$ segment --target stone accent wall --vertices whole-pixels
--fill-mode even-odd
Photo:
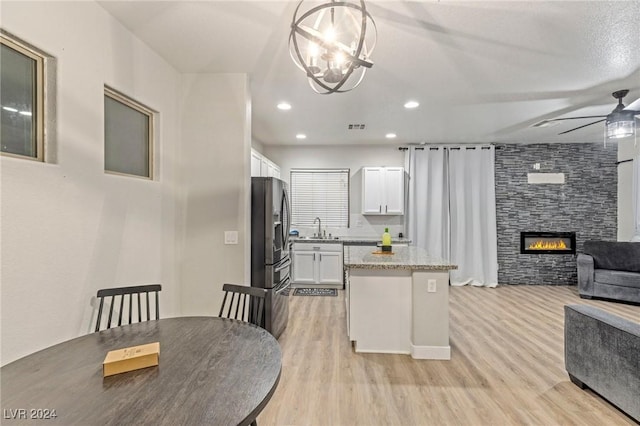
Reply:
[[[559,285],[577,285],[576,255],[532,254],[520,254],[520,231],[561,232],[576,232],[577,251],[581,252],[584,240],[595,239],[616,241],[617,234],[617,144],[608,142],[605,148],[602,143],[564,144],[497,145],[495,170],[498,247],[498,283],[504,284]],[[528,184],[527,173],[565,173],[565,184]],[[537,162],[540,166],[539,171],[533,168]]]

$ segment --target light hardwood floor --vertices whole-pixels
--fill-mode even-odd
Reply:
[[[354,352],[346,335],[344,293],[340,291],[338,297],[290,296],[290,323],[280,339],[283,355],[282,377],[273,398],[258,418],[259,425],[563,425],[620,425],[635,424],[631,419],[589,390],[582,390],[570,382],[564,368],[563,347],[563,305],[583,302],[640,322],[640,306],[579,299],[576,287],[552,286],[502,286],[495,289],[464,287],[450,288],[450,339],[453,357],[450,361],[416,360],[407,355],[359,354]]]

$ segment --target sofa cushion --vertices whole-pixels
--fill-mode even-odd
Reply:
[[[640,292],[640,274],[632,272],[601,269],[595,269],[595,282],[599,284],[604,284],[638,288]]]
[[[623,242],[601,241],[585,241],[583,248],[584,253],[591,255],[594,260],[594,265],[595,269],[602,269],[626,271],[640,273],[640,242]]]

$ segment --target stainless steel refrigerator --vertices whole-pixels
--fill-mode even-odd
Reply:
[[[268,289],[265,311],[265,328],[277,339],[287,326],[289,310],[290,267],[291,263],[289,250],[290,208],[286,182],[272,177],[252,177],[251,208],[251,286]]]

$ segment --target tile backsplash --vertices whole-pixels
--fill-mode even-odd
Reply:
[[[377,237],[381,238],[385,228],[389,228],[389,233],[395,238],[399,236],[399,232],[404,234],[404,216],[376,216],[357,214],[350,214],[350,228],[335,228],[322,226],[322,230],[326,232],[327,235],[347,237]],[[317,231],[317,225],[315,226],[292,226],[292,229],[298,230],[301,236],[313,236]]]

